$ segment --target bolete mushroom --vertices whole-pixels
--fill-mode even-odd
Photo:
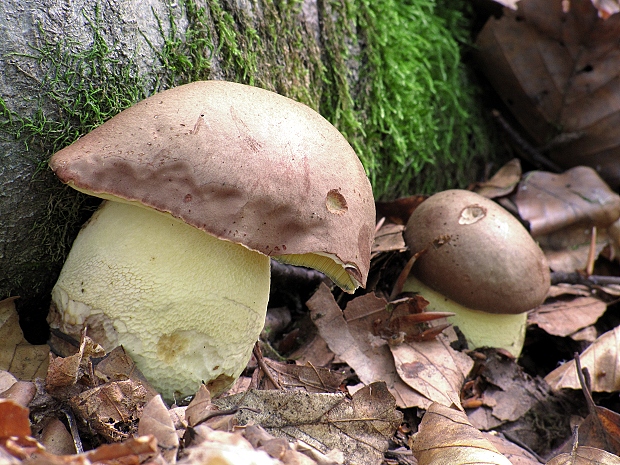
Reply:
[[[270,284],[270,256],[283,262],[317,268],[348,292],[365,285],[374,233],[375,212],[371,187],[360,161],[347,141],[329,122],[307,106],[260,88],[222,81],[202,81],[161,92],[124,111],[53,156],[49,164],[60,180],[80,191],[106,200],[78,235],[54,288],[49,324],[77,338],[83,328],[107,350],[122,344],[155,388],[167,398],[194,393],[204,381],[215,394],[229,386],[244,369],[264,323]]]
[[[517,357],[522,349],[525,335],[527,312],[541,304],[545,298],[550,285],[549,267],[541,250],[521,223],[498,204],[473,192],[462,190],[448,190],[433,195],[420,204],[410,217],[404,234],[406,243],[413,254],[427,249],[416,261],[403,289],[421,294],[429,303],[428,310],[454,312],[456,315],[447,319],[461,330],[471,348],[490,347],[502,348]]]

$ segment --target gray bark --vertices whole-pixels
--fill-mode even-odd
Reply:
[[[274,2],[254,0],[191,0],[193,5],[204,8],[199,19],[187,0],[1,0],[0,5],[0,297],[21,296],[16,302],[25,336],[33,343],[43,343],[47,337],[46,317],[52,288],[78,230],[99,202],[62,185],[46,166],[51,154],[90,129],[68,131],[57,127],[65,123],[74,129],[85,115],[74,108],[82,108],[88,114],[89,104],[77,101],[73,109],[62,106],[82,97],[72,87],[71,75],[87,75],[87,83],[102,101],[122,84],[94,72],[101,63],[96,56],[83,60],[84,55],[103,42],[110,69],[117,75],[126,72],[130,85],[130,102],[121,102],[123,108],[155,92],[187,80],[204,79],[225,79],[248,83],[250,73],[255,85],[273,90],[318,108],[323,79],[319,74],[321,55],[321,26],[337,24],[330,5],[319,0],[305,0],[298,11],[285,2],[276,8]],[[182,46],[182,53],[197,53],[206,58],[206,70],[197,74],[183,74],[184,62],[167,64],[161,54],[171,43]],[[187,43],[196,40],[195,33],[208,45],[188,50]],[[51,128],[64,136],[61,142],[46,133]],[[105,120],[122,109],[106,108]],[[46,126],[41,129],[29,127],[33,122]],[[355,60],[349,60],[353,66],[349,74],[355,75]],[[231,27],[236,36],[230,40]],[[337,27],[344,27],[340,20]]]
[[[47,99],[40,99],[46,74],[53,70],[39,55],[38,48],[51,44],[71,44],[63,53],[84,51],[93,45],[95,28],[110,47],[112,56],[119,60],[119,67],[131,65],[144,79],[145,93],[155,86],[159,67],[157,51],[163,46],[163,37],[170,32],[171,14],[181,37],[188,24],[183,7],[160,0],[106,0],[102,1],[80,0],[3,0],[0,4],[0,97],[6,105],[0,133],[0,298],[17,295],[22,296],[17,302],[23,327],[32,342],[41,342],[45,337],[44,321],[49,301],[49,292],[56,279],[69,246],[86,214],[75,206],[80,198],[68,188],[59,194],[63,188],[46,166],[50,148],[41,146],[36,138],[29,141],[15,133],[19,125],[14,119],[23,115],[32,116],[38,111],[57,115],[62,122],[62,115]],[[72,213],[70,218],[54,225],[58,210],[63,214]],[[60,210],[57,204],[65,204]],[[72,223],[64,227],[64,221]]]

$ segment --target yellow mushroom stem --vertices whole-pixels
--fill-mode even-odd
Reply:
[[[517,358],[520,354],[524,343],[527,320],[527,312],[518,314],[494,314],[471,309],[463,306],[435,291],[410,274],[403,288],[404,292],[416,292],[429,302],[427,311],[453,312],[454,316],[447,318],[448,322],[459,328],[465,337],[470,349],[485,347],[503,348]]]
[[[213,393],[221,391],[233,383],[245,367],[264,324],[270,285],[270,262],[268,257],[240,245],[218,239],[168,215],[131,204],[106,201],[82,229],[75,241],[52,294],[55,309],[50,315],[50,325],[78,338],[82,328],[87,325],[89,335],[108,350],[122,344],[138,367],[157,390],[167,399],[196,392],[202,381],[209,383]]]

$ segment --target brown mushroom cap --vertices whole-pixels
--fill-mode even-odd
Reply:
[[[62,181],[90,195],[141,204],[171,215],[218,238],[242,244],[248,248],[287,261],[287,256],[311,253],[336,257],[342,263],[353,281],[365,286],[369,265],[375,218],[372,190],[359,159],[344,137],[325,119],[309,107],[277,94],[254,87],[222,81],[202,81],[181,86],[155,95],[124,111],[52,157],[50,167]]]
[[[518,220],[496,203],[475,193],[462,190],[448,190],[434,195],[423,202],[411,215],[404,234],[406,242],[413,254],[427,248],[427,250],[414,264],[412,273],[426,285],[465,307],[492,313],[516,314],[527,311],[541,304],[546,296],[550,283],[548,264],[541,250]]]

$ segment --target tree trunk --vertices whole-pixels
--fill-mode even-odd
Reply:
[[[320,112],[346,136],[364,163],[379,198],[468,184],[487,157],[485,133],[472,106],[473,98],[458,60],[460,52],[457,41],[452,39],[460,13],[444,6],[436,8],[445,16],[435,14],[434,2],[405,2],[398,0],[156,0],[4,0],[0,2],[0,248],[0,297],[20,295],[17,304],[28,339],[40,343],[46,338],[44,321],[49,303],[49,294],[77,232],[98,202],[61,185],[46,166],[50,155],[136,102],[165,88],[197,80],[224,79],[263,87],[302,102]],[[426,18],[417,22],[418,13]]]

